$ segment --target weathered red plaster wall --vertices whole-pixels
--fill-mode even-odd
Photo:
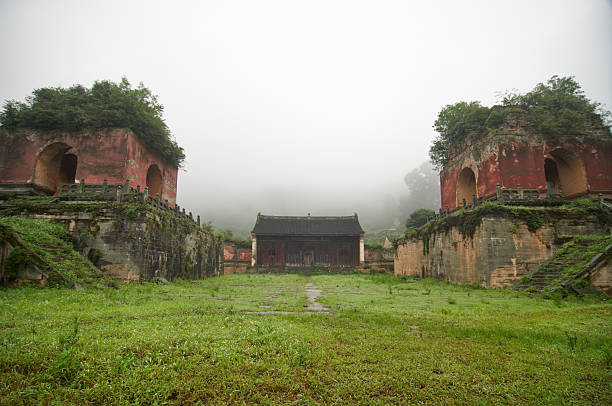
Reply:
[[[456,191],[457,179],[462,168],[460,166],[449,170],[441,175],[441,201],[442,209],[445,210],[447,206],[451,209],[456,208]]]
[[[518,137],[504,136],[489,141],[492,148],[484,148],[477,146],[473,151],[469,149],[454,159],[441,175],[441,200],[443,210],[447,204],[450,209],[457,207],[456,194],[458,176],[463,167],[479,168],[476,174],[478,197],[495,193],[498,182],[503,188],[515,188],[520,184],[522,188],[538,189],[544,194],[546,190],[546,182],[544,168],[545,158],[554,150],[560,148],[570,151],[578,157],[584,168],[588,190],[612,190],[612,142],[595,138],[583,139],[579,137],[561,142],[555,142],[545,141],[539,137],[527,136]],[[488,152],[479,156],[478,149]]]
[[[483,162],[478,165],[478,173],[476,174],[477,180],[477,190],[478,196],[484,196],[496,191],[496,186],[500,181],[500,177],[501,177],[498,159],[498,154],[490,154]]]
[[[143,191],[146,183],[147,172],[150,166],[157,165],[161,172],[163,180],[161,198],[163,200],[168,200],[173,206],[176,202],[177,184],[177,179],[178,169],[173,167],[165,162],[160,155],[152,151],[148,148],[138,139],[131,134],[128,138],[128,154],[126,170],[126,175],[129,180],[132,187],[140,186]]]
[[[500,145],[500,156],[499,163],[501,175],[501,186],[505,188],[516,188],[520,184],[522,188],[536,188],[545,190],[546,186],[544,168],[544,155],[542,145],[534,146],[514,141],[504,145]],[[492,185],[487,193],[495,192],[496,185]]]
[[[548,154],[553,150],[559,147],[572,151],[580,158],[584,167],[586,175],[587,185],[590,190],[612,190],[612,142],[608,142],[598,139],[594,139],[585,144],[564,143],[557,145],[549,145],[545,148],[544,153]]]
[[[32,182],[37,156],[47,146],[58,141],[73,148],[69,151],[77,156],[76,181],[84,179],[86,183],[102,183],[106,179],[108,183],[123,184],[127,178],[131,186],[135,187],[139,186],[144,190],[147,172],[151,165],[156,164],[161,171],[163,180],[161,199],[167,200],[174,205],[176,201],[177,175],[178,170],[165,162],[159,155],[143,145],[130,130],[122,129],[92,132],[87,134],[62,132],[46,133],[23,130],[15,132],[0,131],[0,182]]]
[[[72,152],[76,154],[78,159],[75,179],[79,180],[84,178],[86,183],[102,183],[105,178],[110,183],[123,183],[125,179],[125,164],[127,153],[127,140],[128,136],[125,130],[120,129],[100,132],[93,132],[86,135],[78,133],[59,132],[53,133],[41,133],[33,131],[21,131],[13,133],[5,132],[0,133],[0,182],[32,182],[37,155],[47,146],[56,142],[61,142],[72,147]]]

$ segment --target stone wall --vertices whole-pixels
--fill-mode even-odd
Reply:
[[[0,204],[1,215],[13,214],[31,218],[38,218],[62,223],[72,232],[75,248],[88,258],[100,269],[109,275],[125,281],[137,281],[148,280],[157,277],[169,280],[176,278],[196,279],[223,274],[222,245],[212,234],[201,229],[195,222],[169,211],[161,210],[147,205],[98,202],[74,202],[42,204],[16,204],[9,201]]]
[[[363,268],[372,270],[389,272],[393,272],[394,258],[393,250],[379,247],[371,247],[366,245],[364,251],[364,261]]]
[[[550,222],[543,225],[533,232],[529,230],[527,221],[498,215],[484,216],[471,237],[461,232],[460,225],[451,226],[424,236],[409,239],[397,247],[394,263],[394,274],[440,279],[453,283],[475,284],[491,288],[502,288],[508,286],[522,276],[532,271],[547,259],[572,235],[601,235],[609,232],[607,225],[599,221],[596,216],[572,217],[555,216],[551,214]]]
[[[608,294],[612,294],[612,260],[608,259],[603,265],[599,267],[592,273],[591,278],[591,282],[594,286]]]
[[[242,246],[232,243],[225,243],[223,248],[224,264],[224,274],[243,273],[254,272],[254,268],[251,267],[252,255],[252,251],[251,246]]]

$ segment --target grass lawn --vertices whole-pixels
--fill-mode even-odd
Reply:
[[[0,404],[432,404],[612,404],[612,308],[607,302],[589,299],[545,300],[510,291],[495,291],[428,280],[406,280],[386,275],[233,275],[198,281],[179,281],[163,285],[149,283],[85,291],[27,288],[0,290]],[[328,308],[329,314],[309,314],[306,287],[310,282],[323,291],[316,300]],[[262,312],[295,312],[287,314],[256,314]]]

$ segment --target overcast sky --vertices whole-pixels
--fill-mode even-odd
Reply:
[[[34,88],[80,84],[90,87],[94,80],[119,81],[124,75],[134,84],[142,82],[159,97],[167,124],[186,153],[185,169],[179,173],[178,202],[210,219],[225,208],[253,217],[257,212],[291,214],[351,214],[364,201],[377,199],[387,191],[396,195],[403,193],[402,176],[428,159],[427,152],[435,133],[431,127],[442,106],[462,100],[478,100],[488,106],[498,101],[497,92],[514,89],[525,92],[554,75],[574,75],[590,98],[612,107],[612,2],[603,0],[453,1],[313,1],[109,1],[0,0],[0,99],[24,99]]]

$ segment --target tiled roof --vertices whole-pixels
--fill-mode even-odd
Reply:
[[[257,221],[252,232],[258,235],[341,235],[357,236],[364,233],[360,225],[356,214],[353,216],[327,216],[323,217],[319,216],[270,216],[258,214]]]

